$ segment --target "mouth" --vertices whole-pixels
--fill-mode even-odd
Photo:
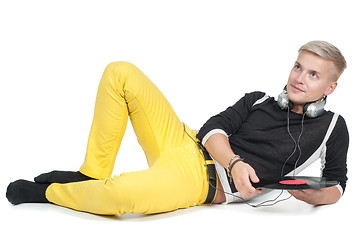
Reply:
[[[298,85],[290,84],[291,87],[293,91],[297,93],[301,92],[305,92],[305,90],[304,90],[300,87],[296,86]]]

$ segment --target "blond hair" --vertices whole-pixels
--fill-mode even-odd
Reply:
[[[307,51],[315,54],[321,57],[322,58],[329,60],[333,62],[336,69],[336,82],[339,77],[340,77],[347,65],[346,61],[340,50],[330,43],[329,43],[325,41],[320,41],[316,40],[318,41],[311,41],[300,47],[300,48],[298,52],[300,53],[303,51]]]

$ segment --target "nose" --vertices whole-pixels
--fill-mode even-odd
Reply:
[[[307,73],[305,72],[299,72],[295,79],[298,84],[302,84],[303,85],[307,76]]]

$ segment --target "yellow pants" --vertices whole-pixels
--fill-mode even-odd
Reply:
[[[89,137],[85,160],[79,171],[84,174],[100,180],[94,180],[64,184],[55,183],[50,185],[46,192],[46,196],[49,201],[56,204],[77,210],[99,214],[123,214],[127,212],[136,213],[154,213],[170,211],[191,206],[204,204],[208,191],[208,177],[204,161],[195,144],[184,132],[183,125],[168,102],[156,86],[135,66],[126,62],[116,62],[108,65],[105,70],[99,85],[96,102],[93,121]],[[121,143],[129,116],[138,140],[146,155],[149,169],[142,171],[125,173],[111,177],[117,153]],[[187,132],[194,138],[197,133],[186,126]],[[124,161],[133,161],[130,157]]]

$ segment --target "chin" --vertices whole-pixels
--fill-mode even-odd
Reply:
[[[308,102],[305,98],[304,96],[300,96],[300,94],[296,94],[290,93],[288,95],[289,100],[293,102],[293,103],[298,105],[300,104],[304,104]]]

